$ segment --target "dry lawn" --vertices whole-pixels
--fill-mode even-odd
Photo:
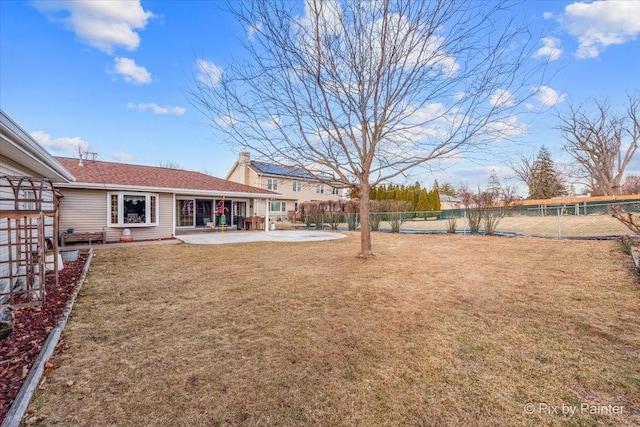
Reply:
[[[501,219],[497,227],[497,231],[514,233],[531,236],[557,237],[559,232],[562,237],[618,236],[631,234],[630,230],[620,222],[609,215],[570,215],[560,216],[560,230],[558,224],[558,217],[554,215],[547,216],[508,216]],[[412,220],[402,223],[402,230],[447,230],[447,220],[428,221],[420,220]],[[461,230],[468,227],[465,219],[461,218],[457,220],[457,227]],[[383,223],[382,227],[390,228],[389,224]]]
[[[340,240],[308,243],[260,243],[206,246],[176,245],[99,250],[65,333],[64,352],[54,357],[55,368],[31,404],[37,415],[45,415],[45,425],[86,426],[224,426],[228,425],[265,426],[397,426],[640,425],[640,287],[630,259],[617,242],[571,241],[447,235],[397,235],[374,233],[374,247],[379,256],[368,260],[355,258],[360,243],[356,234]],[[595,407],[581,405],[609,405],[621,415],[591,414]],[[526,414],[525,404],[534,403],[534,414]],[[562,413],[564,408],[575,408],[575,414]]]

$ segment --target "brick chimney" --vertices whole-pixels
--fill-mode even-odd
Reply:
[[[240,167],[243,172],[243,183],[250,186],[250,171],[248,166],[250,165],[250,153],[247,151],[243,151],[239,153],[238,159],[238,163]]]

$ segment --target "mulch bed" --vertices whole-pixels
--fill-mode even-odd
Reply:
[[[50,332],[55,326],[81,274],[88,256],[80,254],[77,261],[70,262],[64,261],[64,268],[59,273],[59,286],[55,287],[47,282],[47,296],[45,304],[35,307],[27,307],[14,310],[14,331],[0,342],[0,420],[4,419]]]

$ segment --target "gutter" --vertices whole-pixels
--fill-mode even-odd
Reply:
[[[116,185],[92,183],[81,183],[76,182],[72,183],[58,183],[55,188],[62,189],[66,188],[73,189],[90,189],[114,191],[130,191],[147,192],[170,193],[174,193],[178,195],[189,195],[219,197],[225,196],[229,197],[248,198],[284,198],[282,194],[273,192],[265,193],[238,192],[214,190],[201,190],[178,188],[147,187],[143,186],[125,185]]]
[[[36,161],[45,168],[55,173],[61,179],[67,181],[75,181],[75,177],[46,151],[39,143],[11,119],[4,111],[0,110],[0,121],[2,125],[3,133],[12,138],[5,139],[17,149],[29,157]],[[23,143],[21,144],[16,144],[16,141]]]

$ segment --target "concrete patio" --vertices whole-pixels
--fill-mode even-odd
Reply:
[[[267,232],[263,231],[251,232],[229,232],[199,233],[179,235],[176,238],[186,243],[193,244],[219,244],[242,243],[260,241],[289,242],[317,241],[338,239],[347,237],[346,235],[335,232],[308,230],[273,230]]]

